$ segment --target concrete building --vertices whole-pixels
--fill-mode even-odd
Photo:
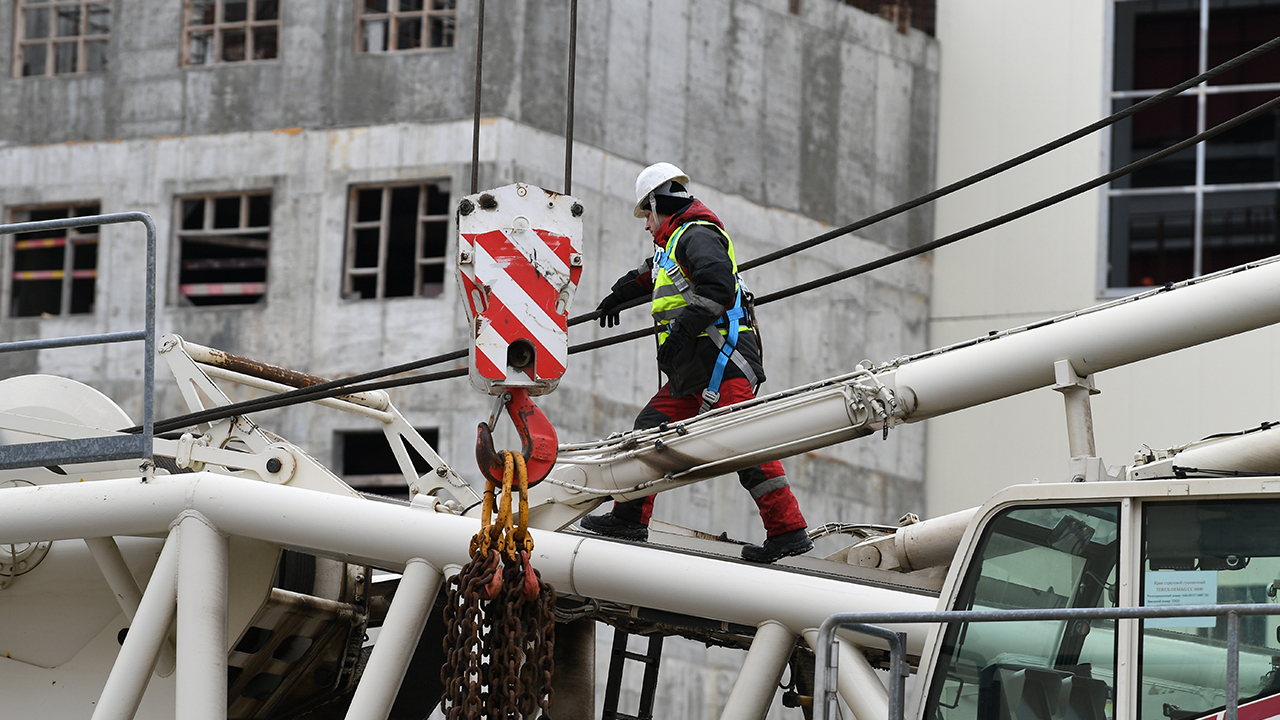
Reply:
[[[326,377],[363,372],[465,347],[468,334],[453,275],[453,207],[469,189],[477,16],[475,2],[236,0],[0,0],[0,212],[5,222],[128,210],[148,212],[159,230],[160,332]],[[933,186],[940,50],[934,38],[835,0],[598,0],[580,3],[572,189],[585,207],[585,270],[573,314],[589,311],[617,277],[643,258],[650,244],[631,212],[634,177],[650,161],[671,160],[691,173],[694,193],[725,218],[741,259],[754,257],[918,195]],[[568,0],[490,2],[485,22],[479,188],[520,181],[563,190]],[[143,323],[143,242],[137,227],[109,226],[64,236],[1,238],[0,340],[131,330]],[[921,259],[761,309],[770,391],[847,372],[862,357],[881,361],[926,348],[931,262]],[[891,522],[923,505],[925,431],[917,427],[784,462],[809,522]],[[566,442],[626,429],[658,384],[651,346],[637,342],[574,357],[559,391],[539,402]],[[254,419],[326,461],[355,486],[386,490],[387,477],[365,448],[375,427],[317,407],[267,411]],[[929,240],[933,217],[927,209],[749,273],[751,287],[763,294]],[[394,389],[393,402],[469,478],[475,429],[491,404],[461,379]],[[673,641],[664,658],[657,713],[668,718],[718,716],[741,655]],[[0,357],[3,376],[37,372],[66,375],[94,385],[139,417],[141,367],[135,346]],[[656,518],[757,542],[764,535],[748,495],[728,476],[659,498]],[[187,411],[161,371],[157,417]],[[611,334],[586,323],[572,329],[572,344]],[[623,332],[649,324],[642,310],[624,314]],[[610,632],[597,635],[602,685]],[[634,702],[639,677],[632,677],[622,707]]]
[[[929,333],[930,345],[941,346],[1100,303],[1127,293],[1277,254],[1277,131],[1273,114],[1135,175],[937,252]],[[938,185],[945,185],[1096,121],[1280,35],[1280,5],[1272,0],[1227,3],[1124,0],[1021,2],[1017,0],[983,0],[939,5],[937,31],[943,55],[939,123]],[[1280,330],[1271,328],[1100,374],[1092,407],[1099,454],[1109,465],[1129,464],[1142,445],[1163,448],[1276,420],[1280,407],[1275,372]],[[936,217],[938,237],[965,228],[1104,174],[1273,98],[1280,89],[1280,55],[1273,53],[1127,121],[939,202]],[[928,431],[927,503],[931,516],[978,504],[998,489],[1017,482],[1066,480],[1068,455],[1063,400],[1046,389],[931,421]]]

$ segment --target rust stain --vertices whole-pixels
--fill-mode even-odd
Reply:
[[[282,128],[273,130],[273,133],[280,134],[284,134],[294,136],[301,134],[305,129],[301,127],[294,127],[290,128]]]

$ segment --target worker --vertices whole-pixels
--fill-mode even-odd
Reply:
[[[634,216],[643,219],[656,247],[655,255],[617,281],[598,307],[601,327],[618,325],[621,304],[651,294],[651,312],[658,326],[658,367],[668,380],[635,419],[635,430],[690,418],[709,409],[754,399],[757,386],[765,380],[760,347],[752,321],[744,306],[744,290],[738,274],[733,245],[716,214],[688,193],[689,177],[671,163],[661,162],[645,168],[637,177]],[[745,545],[741,557],[752,562],[770,563],[784,557],[802,554],[813,548],[805,520],[778,460],[739,471],[740,484],[753,495],[768,535],[762,545]],[[582,528],[609,537],[646,541],[655,498],[651,496],[614,504],[610,513],[582,518]]]

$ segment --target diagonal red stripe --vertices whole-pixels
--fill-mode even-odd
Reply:
[[[538,305],[565,330],[565,321],[556,311],[557,291],[546,282],[541,274],[521,251],[511,243],[505,234],[500,231],[492,231],[475,237],[475,241],[496,261],[503,264],[503,271],[515,280]]]
[[[566,369],[545,346],[519,321],[511,310],[505,306],[497,296],[491,296],[490,308],[485,316],[491,321],[491,326],[508,344],[520,339],[525,339],[534,344],[537,355],[535,363],[536,373],[540,378],[552,378],[561,376]]]

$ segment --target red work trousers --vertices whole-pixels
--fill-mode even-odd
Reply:
[[[739,471],[739,480],[742,486],[752,494],[769,538],[808,526],[789,486],[782,464],[776,460],[760,465]],[[645,429],[659,426],[665,422],[674,422],[695,417],[703,399],[697,394],[677,398],[671,396],[668,385],[664,384],[637,417],[634,429]],[[615,503],[612,513],[618,518],[647,525],[651,517],[655,495],[650,495],[640,499]],[[719,407],[749,400],[755,397],[750,385],[745,378],[731,378],[721,384],[719,400],[714,407]]]

